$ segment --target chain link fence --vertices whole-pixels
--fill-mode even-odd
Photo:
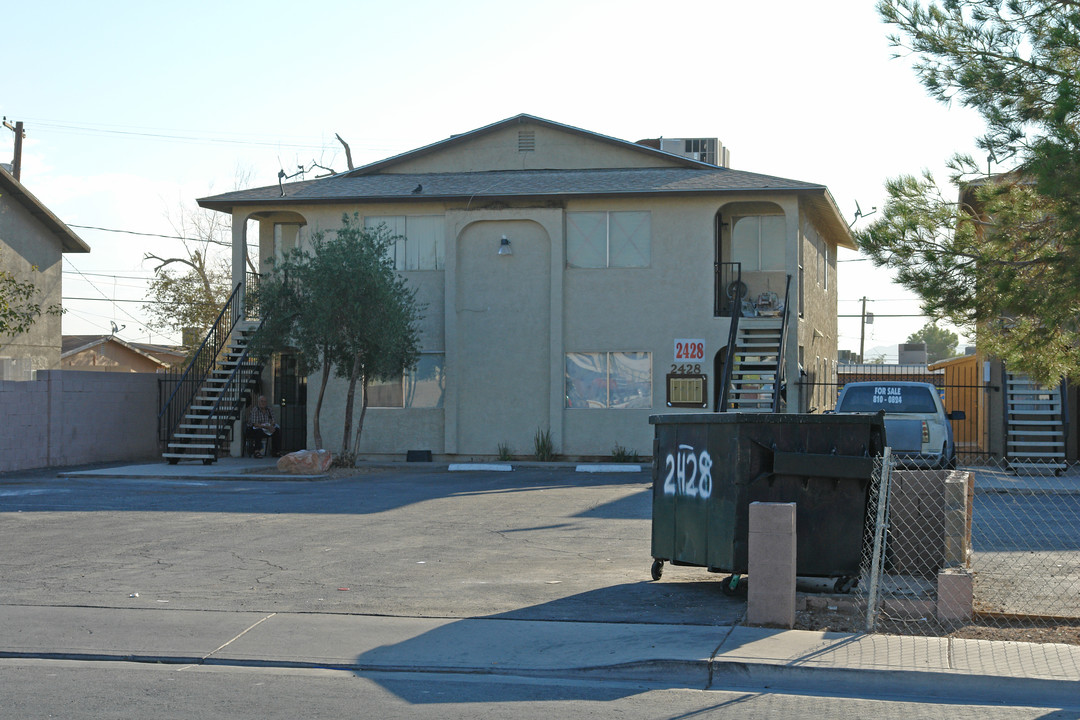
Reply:
[[[1047,643],[1080,643],[1080,468],[1073,466],[1063,472],[1011,469],[1006,461],[985,460],[953,470],[920,469],[907,457],[902,464],[888,452],[877,464],[871,481],[861,576],[855,593],[866,631],[900,635],[945,636]]]

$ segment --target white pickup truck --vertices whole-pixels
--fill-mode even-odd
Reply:
[[[891,447],[895,457],[905,465],[917,467],[956,468],[956,452],[952,428],[949,421],[966,419],[963,411],[946,412],[937,388],[928,383],[895,381],[850,382],[842,387],[836,406],[836,413],[885,412],[886,444]]]

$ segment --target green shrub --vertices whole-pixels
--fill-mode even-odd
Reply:
[[[497,447],[497,456],[500,461],[506,462],[512,459],[512,451],[509,445],[504,442],[500,442]]]
[[[635,463],[640,462],[638,452],[629,450],[618,443],[616,443],[612,452],[612,461],[619,463]]]
[[[534,455],[537,461],[549,461],[553,459],[554,455],[554,447],[551,435],[550,430],[542,430],[538,428],[534,437]]]

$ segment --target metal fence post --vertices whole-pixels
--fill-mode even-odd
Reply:
[[[871,565],[865,629],[868,633],[874,630],[876,619],[882,560],[884,551],[888,495],[889,486],[891,479],[891,470],[892,460],[890,447],[886,447],[883,452],[881,475],[878,488],[877,507],[877,514],[874,529],[873,551]]]

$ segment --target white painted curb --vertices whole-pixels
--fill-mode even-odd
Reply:
[[[460,463],[462,464],[451,464],[447,467],[449,471],[492,471],[507,472],[512,470],[512,465],[506,464]]]
[[[594,464],[590,465],[578,465],[575,472],[598,473],[640,472],[642,468],[638,465],[623,464]]]

